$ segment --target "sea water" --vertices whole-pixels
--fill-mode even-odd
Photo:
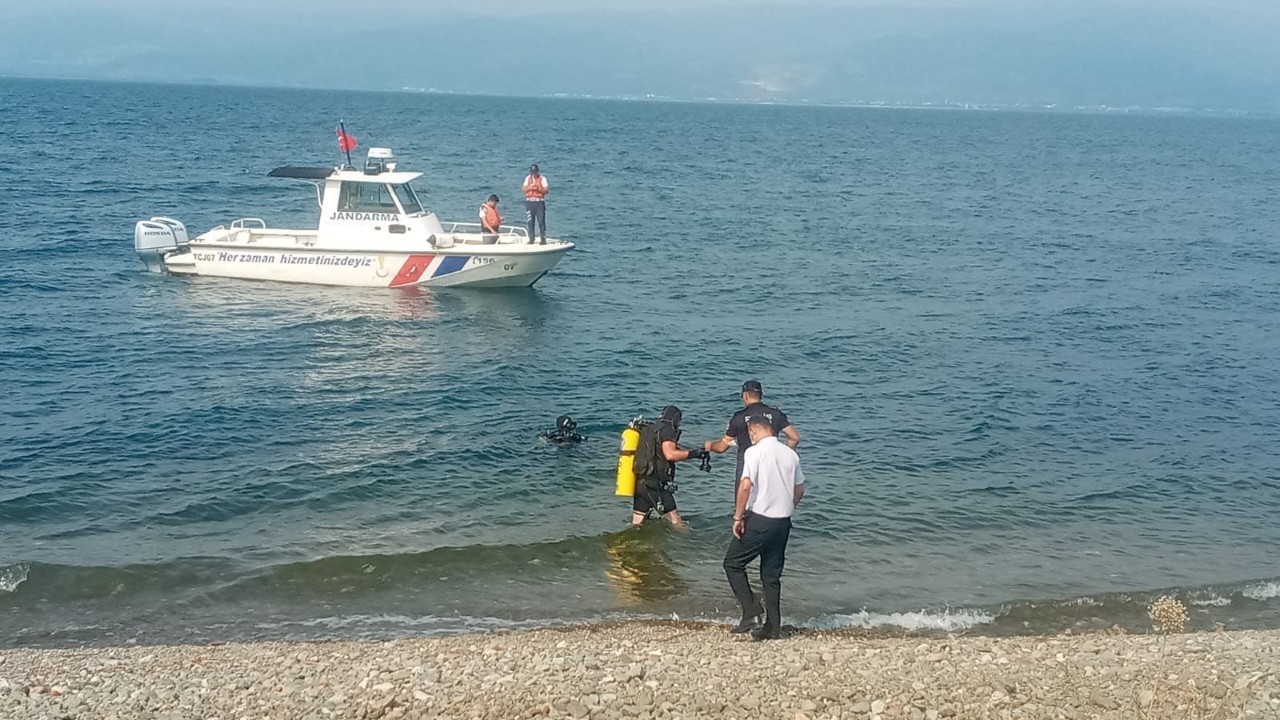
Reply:
[[[682,466],[677,501],[692,530],[626,529],[630,501],[612,494],[619,432],[630,418],[680,404],[688,443],[720,438],[744,380],[757,379],[798,428],[809,492],[797,513],[783,589],[787,621],[817,627],[857,626],[1013,633],[1122,625],[1143,630],[1147,602],[1172,593],[1191,606],[1193,627],[1273,626],[1280,606],[1280,363],[1279,120],[652,103],[0,80],[4,167],[0,188],[0,643],[21,645],[272,638],[376,637],[638,618],[728,619],[737,615],[720,564],[730,531],[733,455],[718,456],[709,475]],[[239,217],[262,217],[272,226],[315,226],[315,191],[305,183],[266,177],[276,165],[335,165],[338,119],[365,147],[392,146],[427,205],[447,220],[469,221],[491,192],[509,220],[522,218],[518,187],[531,161],[549,176],[549,232],[579,246],[532,290],[349,289],[147,274],[131,249],[133,222],[161,213],[185,221],[194,233]],[[536,439],[560,414],[572,414],[588,442],[560,449]]]

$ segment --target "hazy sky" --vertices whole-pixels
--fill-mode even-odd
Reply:
[[[445,91],[530,95],[553,94],[768,100],[1014,103],[1280,109],[1280,0],[737,0],[122,0],[0,0],[0,75],[371,89],[428,88]],[[539,49],[540,73],[523,73],[530,46]],[[486,17],[487,51],[477,54],[478,16]]]
[[[1208,13],[1224,21],[1253,22],[1260,18],[1280,22],[1280,0],[744,0],[642,0],[638,3],[615,0],[328,0],[42,0],[0,0],[0,16],[14,18],[49,16],[71,10],[91,10],[127,13],[136,11],[182,19],[214,14],[223,17],[234,14],[248,18],[286,15],[344,15],[357,24],[364,19],[402,16],[413,20],[478,16],[513,16],[589,14],[595,16],[655,16],[690,10],[722,9],[726,16],[747,17],[765,7],[771,10],[829,8],[834,10],[914,8],[925,14],[929,9],[968,10],[1024,22],[1063,17],[1084,17],[1122,10],[1152,13],[1153,18],[1177,10]]]
[[[33,16],[68,8],[128,11],[135,8],[177,14],[187,9],[211,9],[246,12],[310,12],[341,11],[358,15],[378,8],[420,16],[441,13],[452,15],[487,14],[536,14],[587,10],[621,14],[640,14],[688,8],[724,8],[737,14],[749,14],[754,7],[790,8],[800,7],[860,8],[865,7],[976,8],[999,9],[1019,13],[1049,10],[1087,10],[1090,5],[1111,7],[1124,6],[1161,10],[1175,7],[1196,8],[1217,13],[1241,13],[1280,16],[1280,3],[1275,0],[774,0],[647,0],[637,3],[612,0],[413,0],[216,0],[141,0],[42,0],[38,4],[27,0],[0,0],[0,9],[7,15]]]

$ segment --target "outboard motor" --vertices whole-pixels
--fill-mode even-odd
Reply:
[[[149,220],[138,222],[135,227],[135,250],[150,272],[165,272],[163,258],[167,254],[189,244],[189,234],[184,224],[176,220],[165,217],[153,217]]]

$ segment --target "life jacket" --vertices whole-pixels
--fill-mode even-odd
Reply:
[[[659,438],[660,421],[646,424],[640,427],[640,439],[635,451],[634,470],[637,481],[654,490],[660,489],[669,483],[673,478],[674,465],[665,458]]]
[[[540,175],[535,178],[532,174],[529,174],[524,181],[522,188],[526,199],[533,200],[540,200],[544,199],[547,193],[544,177]]]
[[[500,226],[502,221],[502,217],[498,212],[496,208],[486,203],[481,206],[484,219],[484,225],[497,230]]]

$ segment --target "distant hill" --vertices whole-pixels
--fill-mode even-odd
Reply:
[[[179,9],[147,15],[101,10],[9,19],[0,51],[0,75],[377,89],[414,88],[507,95],[581,95],[831,102],[945,102],[1217,108],[1280,113],[1280,13],[1243,17],[1169,9],[1154,15],[1093,4],[1047,14],[994,9],[768,9],[590,13],[488,18],[354,12],[340,16],[307,13],[220,17]]]

